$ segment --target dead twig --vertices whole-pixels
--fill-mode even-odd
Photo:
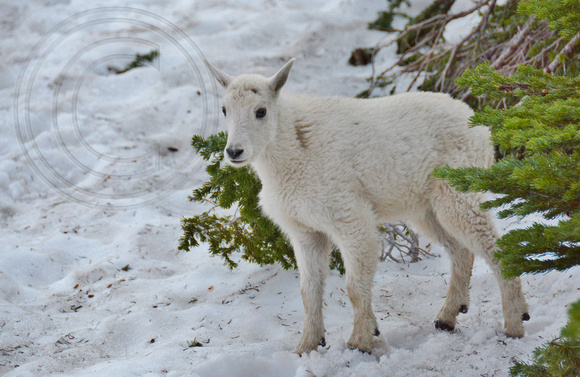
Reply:
[[[376,76],[375,57],[379,51],[401,40],[411,33],[416,32],[418,38],[423,30],[432,29],[427,33],[419,38],[411,48],[407,49],[400,57],[396,63],[380,73],[378,77],[383,77],[384,75],[403,63],[410,57],[417,54],[421,55],[417,61],[404,68],[403,73],[422,71],[442,55],[436,52],[438,48],[447,24],[452,21],[469,15],[477,11],[491,3],[495,6],[496,0],[485,0],[478,3],[473,7],[465,11],[450,15],[444,14],[440,14],[418,23],[407,27],[397,35],[397,37],[385,43],[381,42],[375,46],[371,61],[372,71],[369,87],[366,92],[369,97],[376,87],[377,78]],[[421,54],[421,51],[425,46],[430,46],[429,52]],[[421,75],[419,72],[415,77],[410,86],[411,87]]]
[[[435,85],[435,89],[443,89],[445,86],[445,80],[448,72],[450,68],[453,63],[458,52],[464,44],[468,41],[477,33],[482,34],[480,32],[484,30],[490,15],[496,4],[496,0],[492,0],[487,9],[480,22],[477,27],[474,29],[458,43],[454,47],[451,52],[451,54],[446,65],[437,82]],[[479,37],[476,42],[475,50],[480,40]]]
[[[520,31],[512,38],[510,42],[499,57],[491,64],[495,69],[499,68],[503,65],[505,60],[512,54],[517,47],[521,45],[523,40],[524,40],[530,31],[530,26],[533,21],[533,17],[530,17],[526,22]]]
[[[437,255],[429,252],[428,249],[421,248],[419,245],[419,236],[402,223],[396,224],[388,224],[380,228],[383,245],[380,260],[384,261],[388,258],[399,263],[406,263],[405,257],[410,258],[411,263],[417,262],[421,260],[420,256],[437,257]],[[394,250],[399,253],[399,257],[393,255]]]

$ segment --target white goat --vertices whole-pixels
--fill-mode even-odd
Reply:
[[[434,168],[448,165],[452,167],[469,166],[489,167],[493,162],[493,152],[489,142],[489,130],[484,127],[468,127],[468,118],[473,114],[469,107],[445,94],[411,93],[376,99],[358,99],[333,97],[291,96],[281,91],[293,64],[293,58],[271,78],[255,75],[230,76],[207,63],[214,76],[226,89],[223,108],[228,130],[228,140],[225,152],[226,161],[236,168],[250,163],[262,182],[260,201],[263,210],[288,236],[293,246],[301,277],[300,286],[305,312],[304,330],[296,351],[301,354],[325,344],[322,305],[324,282],[328,272],[331,241],[340,249],[345,264],[347,291],[354,310],[354,330],[347,345],[365,352],[372,351],[372,340],[379,332],[371,301],[371,290],[378,259],[379,243],[377,224],[404,220],[420,232],[445,246],[451,257],[451,278],[445,302],[435,321],[436,328],[450,331],[454,329],[458,312],[468,312],[469,288],[474,253],[480,255],[490,264],[500,286],[506,333],[510,337],[524,336],[523,320],[530,319],[519,279],[504,280],[493,256],[498,236],[489,214],[480,210],[482,195],[458,193],[444,182],[431,177]]]

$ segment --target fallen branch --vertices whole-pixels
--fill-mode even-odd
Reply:
[[[388,87],[393,91],[400,85],[409,86],[400,90],[411,90],[416,87],[422,90],[442,92],[448,93],[476,106],[480,100],[472,98],[471,91],[463,89],[455,85],[455,80],[467,69],[473,69],[482,62],[488,62],[502,74],[513,75],[522,64],[544,69],[549,73],[561,66],[566,57],[574,57],[580,45],[580,34],[576,36],[562,48],[563,40],[558,35],[557,31],[551,30],[546,22],[536,20],[532,17],[521,19],[516,13],[517,4],[515,0],[508,0],[508,5],[497,6],[497,0],[486,0],[478,3],[466,11],[450,15],[439,14],[416,24],[408,26],[387,41],[383,40],[374,48],[370,61],[373,73],[369,79],[369,88],[359,95],[371,97],[377,89]],[[480,12],[481,18],[476,26],[455,44],[447,44],[442,37],[449,22],[473,13]],[[405,42],[409,37],[410,33],[415,33],[417,38],[409,47],[406,43],[404,52],[398,56],[396,61],[391,63],[383,70],[376,67],[377,56],[381,50],[398,42]],[[549,58],[554,51],[560,52],[554,60]]]
[[[549,73],[554,72],[561,63],[563,57],[570,57],[574,51],[576,47],[580,44],[580,32],[576,36],[571,39],[557,56],[553,60],[548,66],[544,68],[544,72]]]
[[[373,54],[371,58],[372,70],[372,74],[369,87],[366,92],[369,97],[376,87],[376,77],[375,56],[383,49],[401,40],[409,34],[415,32],[419,35],[424,29],[433,28],[427,34],[423,36],[410,48],[405,51],[400,57],[397,62],[380,73],[378,77],[382,77],[387,73],[403,63],[408,57],[419,53],[426,46],[431,45],[429,51],[421,56],[416,62],[404,68],[402,73],[422,71],[437,58],[442,54],[435,53],[440,46],[439,45],[446,27],[451,21],[464,17],[478,11],[483,7],[491,3],[495,6],[496,0],[484,0],[468,10],[454,14],[440,14],[418,23],[407,27],[397,35],[397,37],[385,43],[380,42],[375,46]],[[410,86],[420,77],[420,73],[418,73]]]
[[[503,51],[501,55],[491,64],[494,68],[498,69],[503,65],[505,60],[521,45],[523,41],[530,32],[530,26],[533,21],[533,17],[530,17],[526,22],[522,28],[511,40],[507,47]]]

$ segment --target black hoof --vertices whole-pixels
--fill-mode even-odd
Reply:
[[[348,348],[350,350],[354,350],[352,351],[356,350],[364,354],[369,354],[370,356],[371,352],[372,351],[364,351],[360,349],[349,345]]]
[[[530,320],[530,316],[529,313],[524,313],[522,316],[522,320],[524,321],[528,321]]]
[[[326,343],[325,338],[321,338],[319,341],[319,346],[324,347],[326,346]]]
[[[468,306],[466,305],[461,305],[459,309],[459,312],[464,314],[468,312]]]
[[[449,324],[442,321],[436,320],[434,323],[436,329],[441,330],[447,331],[451,332],[454,331],[454,326]]]
[[[380,332],[378,328],[375,328],[374,335],[375,336],[379,336],[380,334]]]

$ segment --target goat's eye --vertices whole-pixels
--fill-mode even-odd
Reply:
[[[226,115],[226,110],[224,106],[222,106],[222,111],[224,115],[225,117]]]
[[[262,118],[266,116],[266,110],[265,108],[261,108],[256,111],[256,118]]]

